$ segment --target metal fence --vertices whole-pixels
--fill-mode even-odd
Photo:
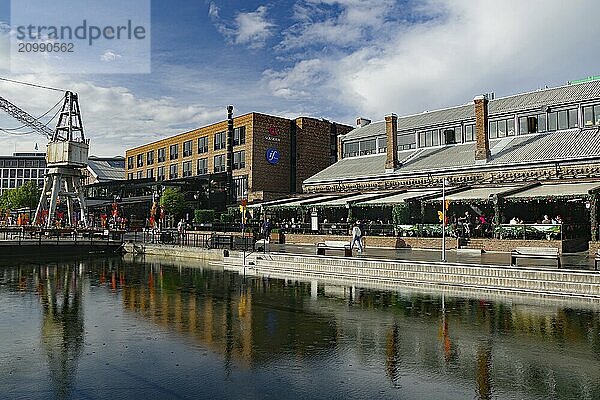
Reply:
[[[161,231],[153,231],[131,232],[126,236],[126,240],[139,243],[154,244],[162,244],[178,246],[196,247],[210,249],[223,249],[253,251],[256,249],[256,239],[253,235],[233,233],[220,233],[214,232],[208,233],[192,231],[180,232],[176,230],[163,230]]]
[[[50,229],[27,226],[29,227],[16,227],[0,228],[0,240],[6,244],[50,244],[57,243],[55,244],[91,245],[123,243],[125,235],[125,231],[119,230],[76,229],[61,228],[61,229],[54,228]]]

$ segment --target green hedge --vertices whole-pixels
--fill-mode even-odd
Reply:
[[[211,209],[201,209],[199,210],[195,210],[194,213],[194,222],[199,224],[206,223],[210,223],[214,222],[215,218],[215,211]]]

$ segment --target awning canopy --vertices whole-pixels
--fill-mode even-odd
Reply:
[[[349,196],[347,195],[331,194],[326,195],[322,195],[314,197],[302,198],[292,198],[287,202],[280,202],[273,204],[265,205],[265,208],[293,208],[312,205],[312,204],[324,201],[332,200],[337,198]]]
[[[382,197],[387,194],[383,192],[372,193],[360,193],[350,196],[333,199],[328,199],[328,200],[315,203],[311,203],[311,206],[318,207],[326,208],[347,207],[354,203],[371,199],[376,199]]]
[[[491,201],[494,195],[500,195],[503,193],[518,190],[520,186],[496,186],[490,187],[473,188],[457,192],[452,193],[445,196],[446,200],[453,201],[481,201],[479,202]],[[439,198],[433,199],[436,201],[442,201],[442,197],[437,197]]]
[[[434,189],[430,190],[409,190],[404,192],[365,201],[360,201],[354,204],[359,207],[386,206],[390,206],[396,204],[402,203],[409,200],[417,199],[422,197],[434,195],[438,193],[441,193],[441,189]]]
[[[520,192],[506,196],[505,199],[515,201],[532,198],[561,197],[571,198],[578,197],[584,197],[588,196],[590,190],[600,187],[600,182],[581,182],[579,183],[570,183],[546,184],[535,186]]]

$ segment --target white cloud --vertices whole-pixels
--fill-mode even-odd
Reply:
[[[246,45],[250,48],[259,48],[264,47],[266,41],[273,35],[274,23],[267,19],[267,6],[259,6],[255,11],[249,12],[237,12],[233,20],[229,22],[225,21],[220,15],[220,9],[215,3],[210,2],[208,14],[218,30],[231,43],[242,45]]]
[[[117,60],[118,59],[122,58],[122,56],[109,49],[107,49],[100,57],[101,61],[106,62],[112,62]]]
[[[301,97],[316,104],[334,104],[341,115],[365,115],[378,118],[391,111],[401,115],[465,103],[481,92],[496,91],[496,95],[506,95],[534,89],[545,84],[558,85],[575,78],[599,74],[600,56],[594,49],[600,29],[594,13],[589,11],[597,7],[593,0],[576,0],[571,2],[511,1],[430,0],[419,4],[417,8],[399,8],[390,1],[364,0],[307,0],[298,3],[295,9],[297,24],[285,32],[279,48],[282,53],[295,61],[286,68],[266,71],[264,77],[273,95],[287,98]],[[323,45],[320,55],[313,49],[303,49],[309,42]],[[312,61],[308,66],[302,57],[308,57]],[[327,85],[314,85],[315,80]],[[339,12],[330,12],[334,5]]]

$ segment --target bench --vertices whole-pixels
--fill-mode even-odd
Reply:
[[[511,251],[511,265],[517,267],[517,259],[521,258],[538,259],[551,259],[556,260],[558,269],[561,265],[559,249],[555,248],[535,247],[518,247]]]
[[[595,256],[594,267],[595,270],[598,270],[598,265],[600,262],[600,249],[598,249]]]
[[[327,250],[344,250],[344,257],[352,257],[352,250],[349,242],[341,241],[323,241],[325,242],[320,242],[316,244],[317,249],[316,250],[316,255],[325,255]]]

